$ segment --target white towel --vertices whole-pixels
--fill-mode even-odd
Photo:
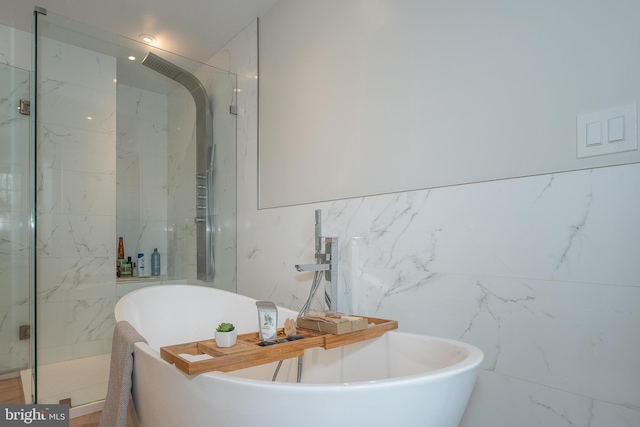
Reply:
[[[110,369],[108,390],[100,420],[99,427],[126,427],[128,406],[131,395],[133,366],[133,356],[134,344],[137,342],[147,342],[136,330],[132,325],[125,321],[121,321],[116,324],[113,336]]]

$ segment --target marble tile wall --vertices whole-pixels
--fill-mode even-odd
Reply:
[[[109,352],[114,319],[113,310],[116,299],[115,279],[116,193],[116,58],[44,38],[40,40],[39,79],[39,125],[37,139],[37,244],[38,364],[45,364]]]
[[[123,236],[126,256],[131,256],[134,262],[138,253],[144,253],[146,261],[146,275],[150,275],[151,255],[156,247],[161,255],[161,275],[167,276],[167,217],[168,135],[167,128],[168,106],[168,96],[118,83],[117,92],[117,225],[117,236]]]
[[[15,54],[21,48],[29,49],[29,41],[28,34],[0,25],[0,296],[0,373],[7,372],[27,367],[29,360],[29,340],[19,340],[18,330],[21,325],[30,324],[29,296],[30,284],[31,233],[29,220],[31,212],[32,188],[33,183],[29,173],[29,117],[18,113],[17,108],[20,99],[29,99],[30,72]],[[6,40],[16,40],[17,44],[13,46],[7,44]]]
[[[0,24],[0,63],[6,64],[26,70],[31,70],[31,34],[21,30]]]
[[[462,422],[463,427],[508,426],[640,426],[640,336],[636,333],[640,322],[640,183],[640,164],[629,165],[449,187],[262,210],[257,210],[257,121],[255,67],[256,61],[255,22],[210,61],[239,73],[239,107],[245,112],[238,122],[238,293],[298,309],[306,298],[311,282],[311,274],[295,272],[294,264],[313,262],[314,209],[322,209],[324,235],[340,237],[340,309],[399,320],[401,330],[462,340],[483,349],[485,358],[476,387]],[[310,165],[310,180],[315,169]]]
[[[195,140],[195,105],[190,95],[183,90],[174,90],[168,96],[168,140],[167,155],[168,163],[167,186],[167,211],[168,221],[167,225],[168,253],[167,262],[169,271],[176,277],[187,277],[189,271],[195,268],[195,256],[196,228],[193,219],[196,215],[195,202],[196,195],[195,188],[196,167],[195,162],[196,151]],[[187,267],[191,263],[192,268]],[[191,275],[195,277],[195,272]]]

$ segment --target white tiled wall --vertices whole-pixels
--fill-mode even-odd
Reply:
[[[117,108],[117,237],[123,236],[126,257],[131,256],[135,262],[138,253],[144,253],[146,261],[146,275],[150,275],[151,255],[155,247],[161,255],[161,275],[167,275],[167,182],[168,148],[167,127],[168,103],[167,96],[130,86],[119,84],[117,90],[118,101]]]
[[[505,426],[640,426],[640,337],[637,333],[640,319],[640,164],[465,185],[257,211],[257,140],[255,58],[256,24],[246,29],[210,62],[225,65],[239,75],[239,106],[246,112],[238,121],[238,292],[294,308],[300,308],[312,283],[310,274],[296,272],[294,264],[313,262],[314,209],[322,209],[324,235],[340,237],[340,260],[341,310],[399,320],[401,330],[467,341],[483,349],[486,359],[461,426],[468,427]],[[316,176],[310,159],[309,180]]]
[[[38,364],[45,364],[109,352],[113,323],[113,309],[116,299],[115,285],[116,179],[116,58],[44,38],[40,42],[38,115],[40,122],[37,138],[38,182],[37,192],[38,214],[37,241],[38,325]]]

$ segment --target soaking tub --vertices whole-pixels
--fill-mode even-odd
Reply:
[[[115,308],[116,321],[127,320],[148,342],[135,344],[134,357],[133,398],[140,424],[144,427],[189,427],[212,426],[220,427],[303,426],[413,426],[454,427],[459,424],[475,382],[483,353],[474,346],[455,341],[394,331],[386,333],[378,338],[329,350],[316,348],[305,351],[301,383],[296,383],[298,358],[285,360],[274,383],[272,379],[278,363],[272,363],[227,373],[211,372],[190,376],[160,358],[160,347],[212,338],[217,324],[224,322],[234,323],[239,334],[257,331],[258,318],[254,299],[207,287],[184,285],[165,285],[149,287],[129,293],[120,299]],[[278,323],[281,328],[286,317],[295,318],[298,312],[279,307]]]

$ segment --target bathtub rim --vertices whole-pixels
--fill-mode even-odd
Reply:
[[[160,353],[146,343],[136,343],[135,347],[146,354],[165,363],[168,368],[172,368],[179,374],[191,379],[200,376],[214,378],[219,381],[237,383],[250,384],[254,387],[296,387],[296,389],[356,389],[364,387],[371,388],[383,387],[387,388],[391,386],[411,383],[432,382],[441,381],[453,376],[476,372],[484,357],[482,351],[476,347],[458,341],[435,337],[396,331],[390,331],[386,333],[395,333],[412,336],[425,337],[439,341],[451,342],[456,345],[463,344],[470,347],[468,356],[463,360],[453,365],[423,373],[373,380],[336,383],[301,383],[285,382],[248,378],[230,375],[220,371],[214,371],[191,375],[185,373],[160,357]]]
[[[143,342],[136,343],[135,348],[161,361],[187,378],[192,379],[199,375],[215,378],[219,381],[237,383],[250,384],[254,387],[296,387],[296,389],[357,389],[362,387],[373,388],[390,386],[411,383],[431,382],[441,381],[452,376],[461,375],[465,372],[477,374],[478,368],[484,359],[484,353],[474,345],[452,339],[451,339],[396,330],[387,332],[374,340],[384,339],[387,334],[396,334],[420,340],[431,340],[446,343],[464,350],[468,353],[464,359],[448,366],[421,373],[374,380],[337,383],[301,383],[281,382],[261,379],[245,378],[228,374],[220,371],[214,371],[193,375],[188,375],[160,357],[160,351]],[[240,298],[252,301],[257,300],[244,295],[206,286],[183,284],[173,284],[171,285],[159,285],[142,288],[131,292],[120,298],[116,304],[114,311],[116,321],[127,320],[123,312],[129,296],[134,297],[137,293],[149,292],[151,288],[171,287],[173,291],[179,288],[202,288],[211,291],[232,294],[234,298]],[[279,309],[295,311],[287,308],[278,306]]]

